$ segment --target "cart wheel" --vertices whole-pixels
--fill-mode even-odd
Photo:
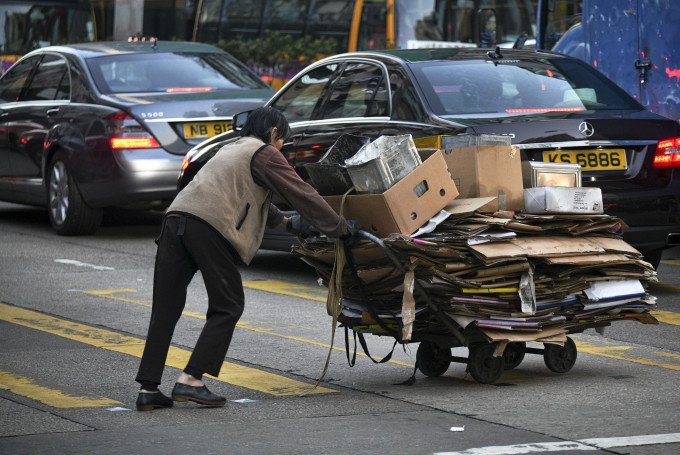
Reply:
[[[544,361],[547,367],[552,371],[558,373],[566,373],[572,368],[576,361],[577,355],[577,349],[575,344],[571,338],[567,336],[567,340],[564,346],[561,346],[553,344],[544,344]]]
[[[515,368],[520,365],[523,360],[525,356],[526,348],[526,342],[509,342],[506,347],[503,354],[504,370],[510,370]]]
[[[425,375],[429,377],[439,377],[447,371],[451,362],[451,353],[450,349],[440,347],[433,343],[427,342],[420,342],[416,355],[416,364],[419,370]]]
[[[496,348],[496,343],[481,343],[469,347],[469,353],[467,369],[471,375],[478,383],[489,384],[493,383],[501,377],[503,372],[504,356],[498,356],[496,358],[493,354]]]

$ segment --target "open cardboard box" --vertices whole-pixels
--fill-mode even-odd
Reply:
[[[394,233],[410,235],[459,195],[441,151],[437,151],[405,177],[383,193],[375,194],[347,195],[343,209],[344,218],[358,220],[367,232],[382,238]],[[324,196],[325,200],[339,213],[343,196]]]
[[[493,196],[497,198],[478,209],[482,212],[494,212],[498,210],[522,211],[524,207],[524,188],[520,152],[518,148],[507,145],[486,145],[451,148],[447,146],[446,136],[442,140],[444,156],[461,198],[476,198]],[[431,149],[418,149],[423,160],[435,152]]]

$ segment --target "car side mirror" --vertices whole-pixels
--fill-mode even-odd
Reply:
[[[247,112],[242,112],[234,115],[232,119],[232,129],[237,132],[241,131],[246,121],[250,111],[245,111]]]

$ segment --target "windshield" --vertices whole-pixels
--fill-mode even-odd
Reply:
[[[204,92],[216,90],[235,90],[268,88],[268,86],[256,76],[226,54],[194,53],[148,53],[144,54],[122,54],[88,59],[87,63],[92,73],[99,90],[104,93],[165,92],[169,93],[182,92]]]
[[[536,60],[502,60],[495,62],[488,60],[420,62],[411,65],[430,105],[435,114],[445,116],[477,116],[481,114],[504,115],[515,115],[550,112],[577,112],[589,110],[613,110],[640,109],[639,105],[623,91],[587,65],[572,59],[557,58]]]

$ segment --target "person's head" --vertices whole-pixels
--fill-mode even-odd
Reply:
[[[283,142],[290,135],[290,127],[284,116],[276,109],[269,107],[260,107],[249,113],[244,125],[240,133],[241,136],[254,136],[266,143],[275,145],[279,149]]]

